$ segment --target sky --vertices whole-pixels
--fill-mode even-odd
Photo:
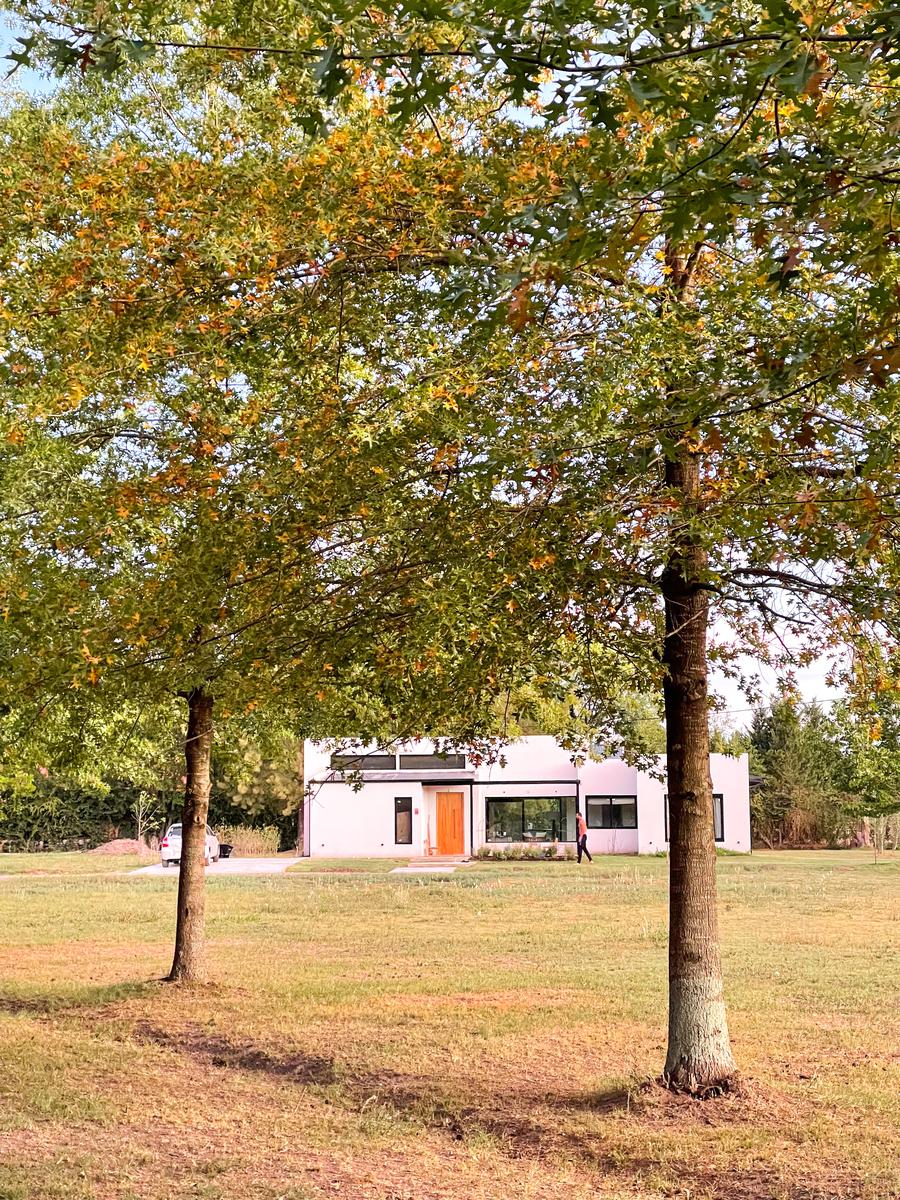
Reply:
[[[21,26],[6,13],[0,13],[0,94],[8,94],[12,92],[25,92],[31,95],[47,94],[53,87],[53,80],[31,69],[19,67],[11,76],[7,74],[14,65],[6,59],[10,51],[17,48],[17,38],[22,31]]]
[[[748,727],[752,719],[753,706],[734,681],[724,677],[720,671],[712,670],[709,690],[722,702],[725,711],[716,718],[716,723],[724,722],[735,729],[743,729]],[[796,687],[805,702],[811,703],[815,702],[827,708],[842,696],[842,692],[828,684],[826,679],[830,664],[822,660],[807,668],[798,669],[795,673]],[[748,669],[755,669],[761,677],[763,695],[771,698],[778,694],[781,679],[777,673],[770,668],[761,666],[754,660],[746,659],[743,665]]]

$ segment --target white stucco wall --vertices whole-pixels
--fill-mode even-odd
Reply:
[[[652,854],[668,850],[665,835],[664,799],[666,784],[645,773],[641,773],[637,780],[638,796],[638,852],[644,854]]]
[[[638,771],[620,759],[608,759],[601,762],[588,760],[579,767],[580,793],[580,804],[583,815],[588,819],[587,797],[592,796],[637,796]],[[590,853],[638,853],[638,829],[602,829],[589,827],[587,833],[587,845]],[[638,810],[638,822],[640,822],[640,810]]]
[[[425,824],[422,785],[411,782],[367,782],[358,793],[343,783],[323,783],[309,798],[306,812],[309,837],[308,854],[312,857],[400,857],[421,855]],[[395,799],[402,796],[412,798],[412,844],[395,844]]]
[[[714,753],[710,758],[713,791],[723,795],[723,840],[716,843],[717,847],[742,852],[749,852],[751,848],[749,796],[749,766],[746,754],[736,758]],[[645,773],[638,777],[638,811],[639,853],[651,853],[667,851],[664,803],[666,784]],[[660,766],[665,764],[661,757]]]
[[[561,748],[552,736],[532,736],[507,745],[502,752],[503,763],[484,764],[477,772],[479,780],[499,781],[504,780],[576,780],[577,768],[571,760],[569,752]],[[497,789],[491,787],[491,795]]]

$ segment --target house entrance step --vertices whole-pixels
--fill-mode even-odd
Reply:
[[[448,874],[452,873],[459,867],[466,865],[470,861],[466,856],[454,855],[434,855],[410,859],[408,865],[393,868],[391,873],[412,874],[422,874],[439,873]]]

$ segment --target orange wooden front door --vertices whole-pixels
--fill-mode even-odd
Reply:
[[[441,855],[455,855],[464,853],[464,794],[455,792],[438,792],[436,797],[437,803],[437,852]]]

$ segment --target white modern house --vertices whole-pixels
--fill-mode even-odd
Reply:
[[[304,855],[312,857],[414,857],[473,854],[483,847],[575,845],[575,811],[583,812],[588,826],[588,849],[593,853],[651,854],[666,850],[668,837],[665,783],[617,759],[576,764],[551,736],[528,736],[505,747],[502,763],[476,765],[463,754],[435,755],[433,742],[423,741],[399,746],[395,752],[361,747],[350,753],[332,754],[324,743],[305,743]],[[748,763],[746,755],[737,758],[716,754],[711,757],[715,840],[718,847],[741,852],[751,850]]]

